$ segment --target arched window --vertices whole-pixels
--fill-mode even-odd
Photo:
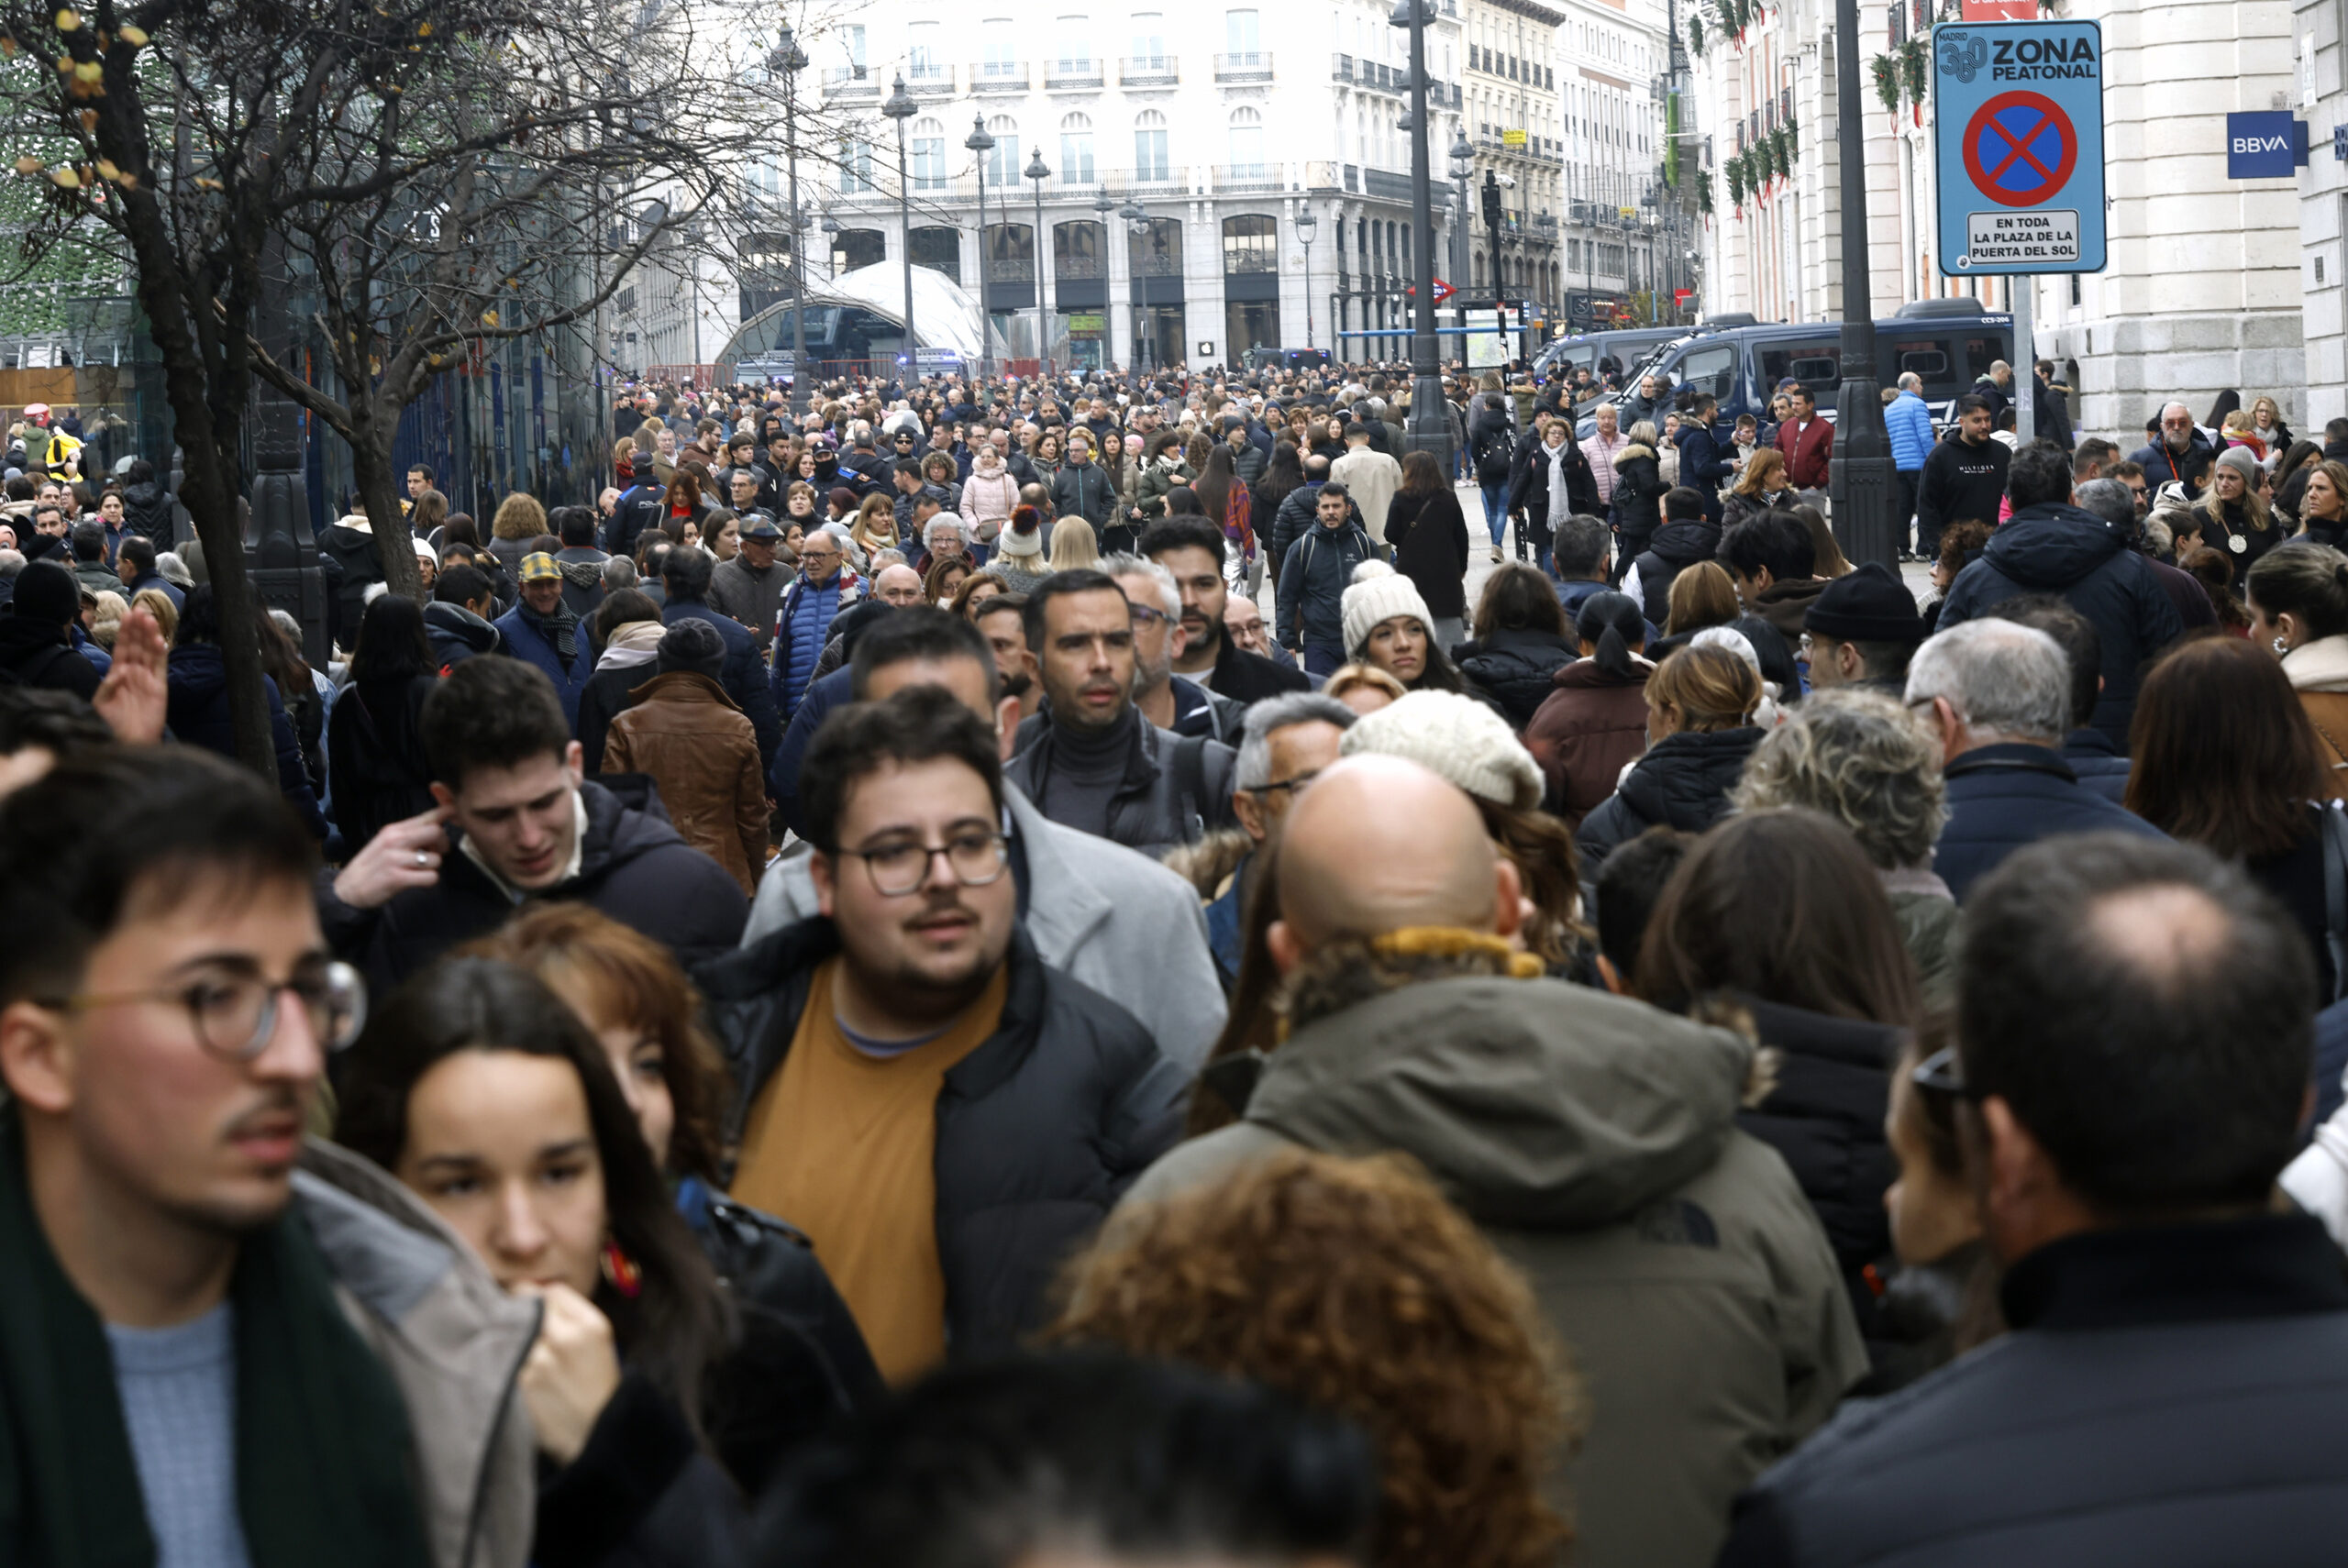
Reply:
[[[1140,182],[1161,182],[1170,180],[1168,121],[1163,112],[1153,109],[1140,111],[1135,121],[1135,178]]]
[[[1019,183],[1024,161],[1021,152],[1017,122],[1010,116],[997,116],[988,121],[987,128],[995,144],[986,156],[985,178],[989,185],[996,187],[1014,187]]]
[[[947,183],[944,125],[936,117],[925,117],[914,123],[910,139],[909,171],[914,190],[943,191]]]
[[[911,231],[910,255],[914,266],[931,268],[959,282],[961,232],[956,228],[940,226],[917,226]]]
[[[1080,113],[1071,113],[1064,116],[1060,124],[1060,157],[1058,177],[1062,185],[1090,185],[1095,181],[1092,128],[1090,117]]]
[[[1105,233],[1102,224],[1090,219],[1056,224],[1053,232],[1055,278],[1062,280],[1092,280],[1105,278]]]
[[[1231,172],[1234,178],[1260,179],[1266,177],[1264,133],[1261,114],[1252,107],[1241,106],[1232,112],[1228,129]]]
[[[1180,277],[1183,271],[1182,230],[1179,219],[1151,218],[1139,232],[1129,231],[1129,259],[1133,274],[1137,277]]]

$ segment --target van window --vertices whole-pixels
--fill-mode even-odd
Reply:
[[[1927,398],[1948,395],[1935,389],[1954,386],[1956,379],[1950,344],[1946,340],[1932,339],[1895,340],[1890,347],[1892,379],[1896,381],[1898,375],[1913,372],[1925,382],[1924,392]]]
[[[1767,345],[1760,351],[1763,395],[1771,394],[1781,381],[1791,376],[1811,391],[1821,408],[1831,407],[1841,380],[1839,339],[1822,339],[1814,341],[1781,341]]]
[[[1675,369],[1678,383],[1696,392],[1706,392],[1725,403],[1734,394],[1738,350],[1733,344],[1713,343],[1690,347]]]
[[[1967,337],[1965,342],[1967,365],[1965,379],[1966,388],[1988,374],[1993,362],[2007,358],[2010,348],[2010,339],[2002,334]]]

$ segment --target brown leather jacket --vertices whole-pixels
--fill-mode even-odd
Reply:
[[[604,773],[638,772],[653,777],[673,825],[688,844],[712,856],[751,895],[766,862],[769,833],[766,792],[754,728],[714,679],[681,669],[659,675],[632,690],[637,703],[611,721],[602,766]]]

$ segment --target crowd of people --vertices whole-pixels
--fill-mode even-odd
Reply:
[[[2348,420],[2298,443],[2270,398],[2201,424],[2170,403],[2138,451],[2041,416],[2033,441],[1999,441],[2011,373],[1935,412],[1894,388],[1888,419],[1932,595],[1839,547],[1824,488],[1833,427],[1800,384],[1750,425],[1689,389],[1461,372],[1445,381],[1456,465],[1409,443],[1400,371],[1332,368],[822,387],[633,387],[613,410],[617,479],[591,507],[506,495],[484,529],[413,468],[405,513],[426,597],[393,592],[365,516],[327,529],[327,626],[226,619],[154,469],[38,436],[9,458],[0,598],[0,1560],[76,1568],[1099,1565],[1698,1568],[1706,1563],[2330,1562],[2348,1493],[2325,1345],[2348,1353]],[[224,647],[260,643],[277,777],[236,763]]]

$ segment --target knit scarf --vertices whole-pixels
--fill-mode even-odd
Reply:
[[[243,1236],[229,1289],[234,1310],[237,1492],[238,1509],[254,1568],[308,1568],[327,1562],[371,1568],[429,1568],[418,1501],[410,1484],[408,1419],[395,1386],[342,1314],[327,1265],[300,1221],[290,1214]],[[103,1324],[61,1270],[32,1211],[18,1110],[0,1110],[0,1561],[67,1568],[142,1568],[158,1561]]]
[[[540,614],[525,602],[517,607],[524,620],[540,633],[555,648],[561,660],[567,668],[576,656],[575,630],[580,618],[566,602],[559,602],[553,613]]]

